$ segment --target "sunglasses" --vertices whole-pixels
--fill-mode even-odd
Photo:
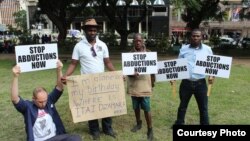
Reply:
[[[91,47],[90,49],[92,53],[92,56],[95,57],[97,56],[96,51],[95,52],[94,47]]]

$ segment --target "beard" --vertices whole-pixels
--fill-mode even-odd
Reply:
[[[98,35],[91,35],[86,37],[89,42],[95,41],[96,40],[96,36]]]

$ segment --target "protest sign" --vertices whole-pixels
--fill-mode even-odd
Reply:
[[[229,78],[230,74],[231,67],[232,63],[232,57],[228,57],[215,55],[197,55],[195,63],[194,72],[194,73],[207,75],[212,76],[227,78]]]
[[[71,76],[67,77],[67,82],[69,98],[69,103],[74,123],[96,119],[127,114],[127,111],[125,95],[125,91],[122,72],[120,71],[113,71],[111,72],[100,73],[94,74],[87,74]]]
[[[173,60],[170,60],[160,61],[156,64],[158,64],[158,74],[156,74],[156,80],[157,82],[162,81],[168,81],[173,80],[186,79],[190,78],[190,76],[188,68],[188,63],[186,59],[177,59]]]
[[[56,68],[56,63],[58,59],[58,57],[57,44],[38,44],[34,45],[23,45],[17,46],[15,47],[16,61],[17,65],[19,65],[21,70],[21,72],[27,72],[41,70]]]
[[[135,52],[137,53],[122,53],[122,63],[123,75],[132,75],[136,73],[134,72],[138,72],[140,74],[157,74],[157,53],[155,52],[139,52],[141,53]]]

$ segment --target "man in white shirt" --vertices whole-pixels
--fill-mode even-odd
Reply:
[[[81,67],[80,72],[81,70],[81,74],[86,74],[101,73],[105,71],[104,66],[106,66],[109,71],[113,71],[115,70],[112,63],[109,58],[109,52],[106,44],[102,41],[98,39],[97,35],[98,25],[95,20],[96,19],[87,19],[83,28],[86,34],[86,38],[84,38],[79,42],[75,45],[72,56],[72,59],[70,64],[65,74],[62,78],[62,82],[66,83],[66,77],[72,74],[77,66],[78,62],[80,63]],[[100,138],[100,131],[99,126],[98,119],[94,120],[92,120],[88,121],[89,129],[92,136],[94,140],[96,140]],[[102,119],[102,127],[104,134],[111,136],[115,138],[116,136],[112,128],[112,119],[109,117]]]

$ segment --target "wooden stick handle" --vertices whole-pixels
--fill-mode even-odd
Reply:
[[[176,82],[173,82],[172,85],[172,93],[173,97],[176,97]]]
[[[208,87],[207,96],[210,96],[211,91],[212,87],[212,84],[209,84]]]

